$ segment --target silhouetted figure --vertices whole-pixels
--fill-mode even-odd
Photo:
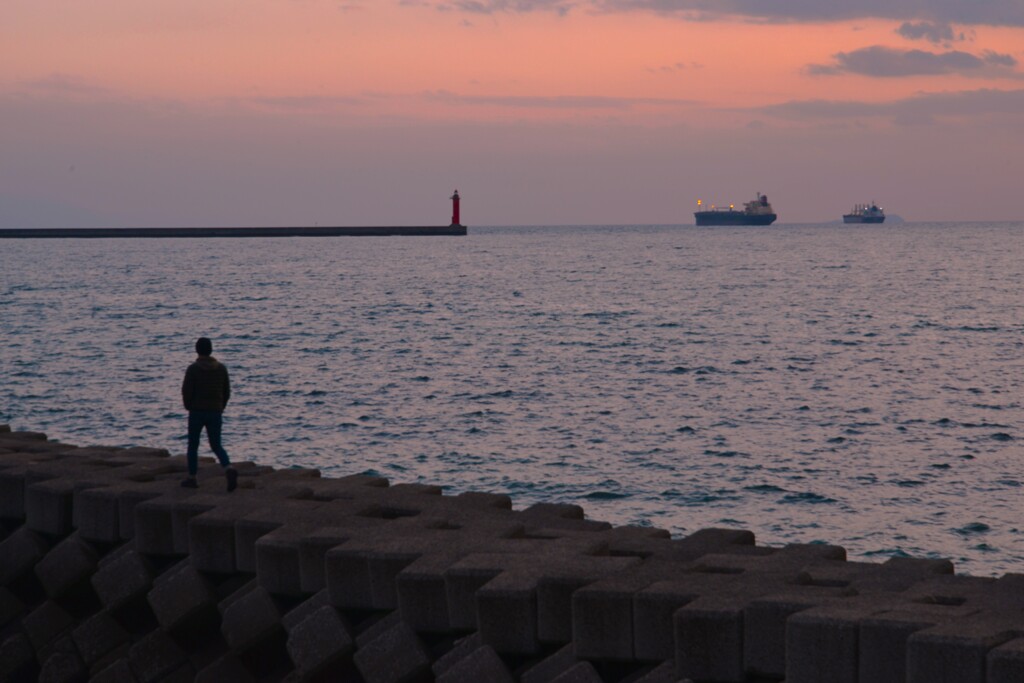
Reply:
[[[198,357],[187,369],[182,386],[182,395],[184,406],[188,412],[188,440],[187,457],[188,477],[182,483],[183,487],[198,488],[196,477],[198,466],[198,448],[202,429],[206,429],[210,447],[225,470],[228,492],[233,491],[237,486],[237,471],[231,467],[229,458],[221,443],[222,414],[230,398],[230,382],[227,368],[212,356],[212,342],[204,337],[197,339],[195,346]]]

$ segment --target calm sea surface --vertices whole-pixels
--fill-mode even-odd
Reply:
[[[898,555],[952,557],[961,573],[990,575],[1024,568],[1024,225],[1020,224],[781,225],[768,228],[604,227],[473,229],[467,238],[310,238],[222,240],[9,240],[0,244],[0,421],[76,444],[147,445],[183,452],[185,419],[178,391],[196,336],[207,335],[232,373],[235,394],[226,414],[226,445],[232,457],[281,466],[316,466],[328,474],[377,473],[397,482],[441,483],[450,493],[477,489],[511,494],[517,508],[538,501],[581,503],[591,518],[661,527],[681,535],[712,525],[752,529],[762,544],[821,541],[844,545],[853,560]]]

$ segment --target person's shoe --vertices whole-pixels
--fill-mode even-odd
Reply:
[[[198,488],[198,484],[195,477],[188,477],[181,482],[181,486],[185,488]]]
[[[237,481],[238,475],[237,471],[233,468],[229,467],[225,471],[227,482],[227,491],[230,492],[234,491],[237,487]]]

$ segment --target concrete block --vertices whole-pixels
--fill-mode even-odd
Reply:
[[[117,486],[94,487],[75,490],[73,499],[75,523],[80,536],[87,540],[106,543],[115,543],[124,539],[125,535],[121,527],[122,521],[120,497],[126,488],[131,489],[131,485],[122,484]],[[158,491],[153,487],[149,489],[132,491],[138,501],[159,497]],[[139,484],[134,485],[141,488]]]
[[[267,591],[261,587],[256,587],[235,601],[223,611],[221,630],[228,644],[234,653],[241,654],[258,646],[282,630],[281,614],[277,605]]]
[[[987,676],[986,683],[1018,683],[1024,680],[1024,638],[1018,637],[994,648],[988,653],[986,669]]]
[[[0,681],[15,683],[29,683],[36,680],[38,673],[35,651],[28,637],[22,633],[17,633],[5,639],[0,646]]]
[[[440,657],[432,664],[431,668],[435,678],[444,674],[456,664],[464,658],[482,646],[483,642],[478,633],[474,633],[455,641],[451,649]]]
[[[0,587],[0,633],[10,623],[19,618],[23,615],[26,609],[26,605],[13,593],[8,589]]]
[[[17,439],[11,441],[0,439],[0,448],[6,443],[8,447],[19,450],[12,455],[3,457],[4,467],[0,468],[0,519],[26,521],[27,514],[26,501],[27,489],[29,485],[61,476],[61,472],[58,468],[49,466],[55,461],[63,458],[62,452],[70,447],[45,442]]]
[[[156,630],[130,648],[128,656],[128,662],[134,676],[139,683],[155,683],[166,679],[183,669],[194,676],[186,653],[164,631]]]
[[[48,437],[45,433],[19,430],[13,431],[9,428],[4,431],[3,439],[8,440],[14,440],[17,442],[31,442],[46,441]]]
[[[755,535],[748,530],[709,528],[705,528],[697,531],[690,535],[681,539],[674,539],[668,543],[663,542],[651,543],[652,547],[657,548],[655,556],[666,561],[685,562],[713,553],[724,553],[745,548],[751,549],[755,548]]]
[[[512,510],[512,502],[511,497],[505,494],[498,494],[486,492],[479,492],[470,491],[461,493],[454,497],[454,504],[464,506],[471,508],[488,508],[500,510]]]
[[[73,474],[83,474],[82,468],[75,468],[70,472],[64,473],[59,477],[27,485],[25,491],[25,524],[29,529],[54,537],[62,537],[70,534],[73,529],[73,496],[76,484]]]
[[[134,539],[136,529],[135,508],[141,503],[158,498],[168,492],[164,483],[158,481],[151,484],[138,484],[134,486],[120,488],[117,493],[118,533],[121,540],[130,540]],[[186,495],[192,492],[186,491]]]
[[[386,478],[368,475],[347,475],[336,478],[322,478],[306,482],[312,490],[312,498],[316,500],[327,501],[340,498],[349,499],[359,497],[362,491],[369,487],[376,488],[387,488],[390,484]]]
[[[55,603],[47,600],[29,613],[22,621],[22,626],[36,653],[40,653],[54,640],[68,631],[74,623],[72,617]]]
[[[167,449],[147,447],[138,446],[134,446],[123,449],[122,453],[125,457],[129,457],[133,459],[142,458],[166,458],[170,457],[170,453]]]
[[[227,583],[222,588],[218,589],[218,595],[222,596],[217,608],[221,615],[236,602],[247,595],[250,592],[260,587],[258,580],[254,578],[245,580],[246,575],[240,574],[235,577],[235,580]]]
[[[744,610],[751,597],[741,594],[727,594],[699,597],[673,614],[676,670],[679,676],[722,683],[740,683],[746,680],[744,660]]]
[[[343,506],[326,504],[311,500],[299,500],[283,499],[272,506],[261,508],[238,519],[235,526],[236,563],[240,571],[259,573],[261,559],[267,579],[264,585],[270,590],[270,582],[279,583],[283,589],[294,586],[290,594],[300,594],[299,584],[298,536],[329,523],[330,517],[328,510],[340,511]],[[257,545],[269,535],[273,537],[265,542],[262,559]],[[287,575],[293,575],[294,579],[287,581],[283,579]],[[275,530],[281,530],[280,534],[272,535]]]
[[[742,557],[758,557],[773,554],[773,550],[754,546],[754,536],[750,531],[722,529],[703,529],[682,539],[667,539],[660,530],[652,529],[639,532],[633,530],[627,534],[618,534],[616,529],[601,535],[609,538],[609,552],[645,558],[642,565],[624,574],[596,582],[573,593],[573,641],[578,656],[593,659],[631,661],[634,656],[634,594],[652,584],[677,578],[681,573],[702,567],[706,570],[716,569],[702,565],[697,561],[736,553]],[[744,566],[723,568],[723,573],[743,573]]]
[[[121,517],[119,513],[117,492],[108,486],[96,486],[75,491],[73,496],[74,522],[80,536],[84,539],[101,543],[116,543],[121,540]]]
[[[120,457],[108,458],[103,461],[106,467],[96,468],[83,478],[75,478],[72,496],[72,523],[82,537],[91,541],[106,543],[115,543],[130,535],[131,519],[126,531],[121,512],[121,495],[129,495],[142,500],[157,497],[166,486],[153,483],[154,476],[171,468],[156,461],[160,466],[136,464],[133,460]]]
[[[197,621],[206,620],[208,615],[215,614],[216,596],[213,584],[203,576],[187,561],[183,561],[156,580],[153,587],[147,595],[147,599],[158,621],[165,630],[172,631],[192,627]]]
[[[901,592],[920,582],[935,576],[953,573],[952,563],[947,560],[915,559],[908,558],[891,558],[884,563],[856,562],[833,560],[818,560],[805,566],[802,582],[806,584],[830,587],[849,587],[862,594],[875,593],[890,593]]]
[[[816,683],[823,680],[832,683],[858,683],[860,622],[881,612],[887,611],[892,605],[892,599],[864,599],[850,598],[832,604],[814,608],[793,615],[786,623],[786,683]]]
[[[37,652],[37,661],[42,664],[49,660],[53,655],[58,654],[70,655],[76,658],[81,658],[68,631],[66,631],[56,638],[50,643]]]
[[[510,538],[494,543],[494,549],[502,551],[469,554],[444,572],[450,624],[452,628],[479,628],[486,644],[492,645],[499,653],[533,654],[538,651],[541,637],[556,642],[567,642],[572,632],[572,592],[580,586],[616,572],[640,560],[636,558],[617,558],[595,555],[606,548],[602,543],[587,540],[563,539],[557,542],[543,540]]]
[[[1006,615],[980,613],[971,617],[931,627],[912,634],[907,640],[907,683],[986,683],[987,658],[991,650],[1017,637],[1018,633],[1024,632],[1024,621],[1019,616],[1011,617]]]
[[[263,586],[276,595],[302,596],[307,593],[302,589],[299,541],[301,536],[294,527],[288,526],[276,533],[272,531],[264,534],[251,546],[254,557],[254,570]],[[305,530],[312,530],[312,524]],[[240,534],[242,529],[236,529]]]
[[[782,678],[785,674],[786,662],[785,636],[786,623],[790,616],[804,610],[827,603],[848,594],[848,589],[808,585],[810,586],[795,586],[789,591],[754,599],[744,610],[744,661],[747,672],[757,675]]]
[[[652,582],[643,570],[639,572],[598,582],[577,590],[572,597],[573,631],[573,642],[577,653],[581,658],[631,661],[634,656],[633,596]]]
[[[188,554],[187,518],[201,513],[212,508],[213,504],[187,505],[188,498],[200,496],[190,489],[171,489],[158,498],[135,502],[131,510],[134,528],[133,537],[137,551],[145,555],[164,556],[182,556]],[[182,528],[181,517],[186,519],[186,527]],[[122,510],[122,523],[125,515]],[[122,501],[126,506],[128,501]]]
[[[32,571],[36,564],[45,556],[50,546],[49,542],[42,536],[22,526],[11,534],[0,543],[0,558],[4,558],[0,565],[0,586],[5,586]]]
[[[451,629],[444,573],[446,568],[458,560],[459,555],[455,553],[446,556],[432,555],[428,558],[422,558],[413,562],[399,573],[396,579],[396,589],[398,605],[404,619],[417,631],[423,633],[444,633]]]
[[[902,683],[906,682],[907,641],[911,634],[942,623],[965,618],[977,613],[976,608],[960,606],[936,604],[917,604],[903,601],[894,603],[894,609],[861,620],[858,637],[859,649],[859,683]]]
[[[972,606],[976,609],[1007,606],[1011,597],[1006,595],[998,595],[1002,592],[996,579],[988,577],[952,576],[940,576],[916,583],[905,591],[904,597],[907,601],[916,603],[955,606]]]
[[[304,593],[313,593],[327,587],[325,568],[325,559],[328,551],[346,542],[355,536],[359,536],[361,531],[388,525],[389,521],[381,518],[359,517],[352,517],[344,520],[343,524],[333,519],[330,525],[313,530],[299,538],[299,544],[300,587]]]
[[[580,589],[608,577],[627,573],[640,565],[641,559],[633,557],[584,556],[566,558],[561,562],[544,568],[537,582],[538,639],[544,643],[570,643],[573,639],[573,595]]]
[[[48,657],[40,668],[39,683],[84,683],[88,678],[88,669],[79,657],[72,653],[56,652]]]
[[[282,625],[286,632],[290,633],[292,629],[313,613],[322,607],[331,605],[328,592],[326,590],[322,590],[305,600],[293,608],[284,615],[281,620]],[[350,633],[349,625],[346,623],[346,628]]]
[[[498,576],[477,592],[477,615],[478,627],[484,642],[502,653],[531,655],[541,650],[537,632],[537,620],[536,578],[509,573]]]
[[[130,636],[112,616],[107,611],[101,611],[83,622],[72,631],[72,638],[77,649],[86,665],[91,667],[95,663],[120,646],[129,642]]]
[[[423,644],[407,624],[398,623],[358,649],[353,658],[357,668],[367,683],[409,683],[429,673],[431,659]]]
[[[200,670],[196,675],[194,683],[222,683],[226,682],[237,683],[255,683],[256,680],[237,658],[232,655],[226,655]]]
[[[646,560],[658,556],[658,547],[665,548],[671,547],[674,543],[668,530],[654,527],[624,526],[601,531],[598,536],[608,547],[607,553],[612,556],[641,558]]]
[[[567,645],[535,664],[523,672],[520,678],[520,683],[550,683],[556,678],[577,664],[578,662],[572,645]]]
[[[397,626],[404,623],[399,612],[396,611],[384,614],[378,614],[359,624],[360,629],[356,639],[356,648],[363,648],[378,637]]]
[[[172,516],[176,537],[183,536],[187,539],[187,550],[193,562],[200,570],[213,573],[256,572],[255,541],[264,534],[278,527],[300,507],[309,515],[320,505],[312,501],[300,502],[295,499],[308,498],[309,490],[289,480],[274,486],[269,482],[251,490],[241,488],[229,495],[225,493],[202,494],[175,505]],[[274,479],[270,474],[258,479]]]
[[[126,657],[115,661],[103,669],[90,679],[90,683],[138,683]]]
[[[304,540],[312,534],[320,543],[329,537],[321,533],[323,519],[318,522],[312,511],[308,511],[299,519],[291,518],[275,530],[263,531],[265,523],[244,520],[236,526],[236,538],[239,548],[250,548],[254,555],[254,569],[262,585],[275,595],[307,596],[318,583],[312,580],[303,583],[303,554],[314,545],[303,546]],[[326,552],[325,548],[319,555],[317,573],[323,577],[323,557]],[[262,530],[262,534],[254,539],[241,539],[254,529]],[[332,540],[330,547],[338,545],[340,541]],[[243,566],[249,561],[239,559],[239,564]]]
[[[396,519],[385,525],[361,529],[359,534],[327,552],[324,562],[326,584],[334,604],[343,608],[389,610],[398,607],[397,588],[397,577],[402,570],[423,555],[438,549],[439,544],[458,543],[465,534],[454,530],[444,531],[436,528],[437,520],[413,517]],[[438,538],[439,534],[446,536],[443,541]],[[418,496],[432,498],[436,496]]]
[[[50,598],[59,597],[77,585],[88,580],[95,571],[98,560],[98,554],[91,546],[76,535],[72,535],[55,546],[35,567],[35,573]]]
[[[456,663],[436,678],[437,683],[477,683],[483,681],[490,683],[514,683],[515,679],[499,656],[490,646],[482,645]]]
[[[246,511],[255,509],[256,501],[241,501],[230,505],[222,504],[197,513],[200,507],[206,507],[206,501],[211,501],[213,496],[202,496],[187,504],[180,504],[175,506],[173,518],[176,531],[180,536],[182,527],[186,529],[187,546],[191,562],[201,571],[213,573],[228,574],[238,571],[235,537],[235,523]]]
[[[925,558],[891,557],[882,566],[886,572],[896,572],[906,574],[912,577],[924,577],[939,575],[954,575],[954,564],[948,559],[931,559]]]
[[[693,683],[688,679],[681,679],[677,676],[675,667],[673,661],[668,661],[662,663],[648,671],[639,675],[635,680],[630,679],[630,683]]]
[[[46,435],[40,432],[18,431],[14,431],[0,435],[0,447],[20,453],[47,455],[59,455],[74,450],[76,446],[70,445],[48,440]]]
[[[634,634],[633,658],[640,661],[665,661],[675,656],[674,615],[677,610],[700,597],[736,592],[737,575],[708,573],[690,573],[680,572],[677,578],[671,581],[657,582],[633,595],[633,613],[632,617]]]
[[[308,616],[290,631],[287,642],[288,653],[298,672],[305,677],[321,672],[340,660],[349,657],[353,650],[353,643],[349,629],[334,607],[328,605],[320,608]]]
[[[25,515],[24,501],[25,493],[25,473],[23,467],[5,467],[0,469],[0,519],[23,522]],[[8,455],[4,460],[8,462],[11,458]]]
[[[92,585],[101,602],[109,609],[115,609],[129,602],[143,597],[152,589],[152,578],[155,572],[150,562],[129,547],[126,551],[118,553],[117,557],[105,562],[101,562],[99,568],[91,578]]]
[[[399,536],[380,543],[380,548],[370,548],[352,541],[330,550],[325,557],[325,576],[332,602],[340,607],[359,609],[395,609],[397,605],[397,575],[407,566],[417,559],[423,552],[423,542]]]
[[[536,503],[531,505],[522,511],[523,515],[542,518],[547,517],[566,519],[584,519],[585,515],[584,510],[581,506],[573,504],[545,503]]]
[[[596,670],[590,662],[579,662],[571,668],[554,679],[551,683],[603,683],[603,679],[598,674]]]

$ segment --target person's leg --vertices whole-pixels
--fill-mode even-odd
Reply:
[[[222,414],[214,411],[209,411],[205,420],[205,424],[210,447],[216,456],[221,466],[226,468],[230,466],[230,461],[228,455],[222,445]]]
[[[230,467],[230,460],[221,442],[221,436],[223,420],[221,412],[211,412],[206,422],[206,428],[210,446],[217,457],[220,464],[225,469],[225,473],[227,480],[227,490],[231,493],[237,486],[237,472],[234,468]]]
[[[185,486],[193,487],[197,484],[195,479],[198,467],[198,447],[201,434],[203,427],[203,420],[197,411],[189,411],[188,418],[188,441],[186,458],[187,462],[188,478],[182,484]]]

